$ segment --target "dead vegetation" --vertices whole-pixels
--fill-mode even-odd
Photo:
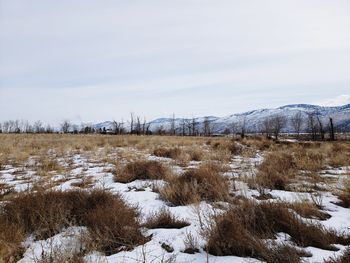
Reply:
[[[168,177],[170,173],[170,169],[164,163],[157,161],[142,160],[140,161],[136,161],[128,163],[121,168],[116,170],[114,180],[117,182],[126,183],[131,182],[137,180],[143,180],[147,179],[154,180],[164,179]]]
[[[328,230],[316,223],[312,224],[305,223],[299,216],[289,210],[287,206],[281,203],[274,203],[266,202],[258,204],[254,202],[245,200],[239,205],[232,208],[223,214],[215,217],[214,223],[207,233],[207,237],[208,241],[207,246],[209,253],[220,256],[230,255],[255,257],[270,262],[286,262],[282,259],[291,258],[299,259],[291,262],[300,262],[300,256],[306,254],[294,248],[288,247],[278,247],[272,250],[263,239],[274,239],[277,233],[283,232],[289,234],[293,242],[299,246],[305,247],[310,246],[333,251],[338,249],[332,244],[337,244],[350,245],[350,238],[346,236],[338,236],[335,232]]]
[[[172,214],[171,213],[166,207],[162,207],[159,211],[152,214],[147,217],[144,224],[145,227],[150,229],[161,228],[168,228],[166,229],[172,228],[179,229],[190,225],[189,223],[184,220],[178,218]]]
[[[264,162],[260,166],[258,172],[256,176],[256,182],[263,187],[272,189],[285,190],[290,182],[296,175],[295,163],[291,154],[283,152],[273,152],[266,156]]]
[[[222,173],[223,167],[214,163],[205,163],[195,169],[191,169],[178,176],[176,175],[172,176],[167,179],[167,184],[160,191],[160,195],[162,199],[174,205],[185,205],[197,202],[202,200],[209,201],[226,201],[230,199],[229,188],[229,183],[227,178]]]
[[[119,251],[122,249],[130,249],[137,245],[144,243],[146,239],[140,232],[140,225],[137,218],[138,212],[135,208],[128,206],[120,197],[101,190],[95,190],[90,192],[84,191],[65,191],[67,192],[54,191],[22,194],[15,198],[11,201],[4,204],[0,217],[1,232],[0,236],[1,252],[1,256],[5,262],[11,261],[11,258],[15,259],[20,256],[21,248],[20,242],[23,241],[26,235],[33,235],[38,239],[46,239],[58,233],[68,226],[86,226],[89,232],[91,239],[89,245],[108,255]]]

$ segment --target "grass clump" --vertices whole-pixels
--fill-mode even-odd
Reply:
[[[157,147],[153,152],[154,155],[160,157],[170,158],[173,159],[177,159],[181,156],[182,152],[182,150],[178,147],[171,148],[161,147]]]
[[[256,178],[256,182],[260,185],[264,187],[272,189],[285,190],[291,179],[295,177],[296,170],[294,160],[292,154],[284,152],[273,152],[268,155],[260,166],[259,165],[258,172]]]
[[[239,205],[232,208],[225,213],[214,218],[214,223],[207,234],[208,241],[207,246],[209,253],[219,256],[231,255],[258,258],[270,262],[282,262],[285,255],[290,255],[286,258],[293,257],[300,260],[290,261],[293,262],[300,262],[301,251],[286,247],[279,247],[272,249],[262,239],[271,239],[275,238],[277,233],[283,232],[291,235],[291,240],[299,246],[305,247],[310,246],[334,251],[338,249],[332,245],[338,243],[346,245],[350,243],[348,237],[337,236],[334,232],[327,230],[319,224],[308,224],[302,221],[299,216],[289,210],[287,205],[280,203],[271,203],[267,202],[258,204],[254,202],[245,200]],[[284,256],[281,257],[282,251]]]
[[[222,168],[220,165],[212,163],[205,163],[196,169],[191,169],[178,176],[172,176],[168,178],[166,186],[160,190],[161,198],[175,205],[187,205],[201,200],[210,201],[223,201],[229,199],[229,183],[227,178],[221,174]]]
[[[143,180],[150,179],[154,180],[159,179],[165,179],[170,173],[170,169],[164,164],[160,162],[156,161],[140,160],[142,161],[136,161],[126,164],[123,168],[118,170],[113,178],[117,182],[126,183],[131,182],[137,180]]]
[[[0,236],[0,242],[2,250],[2,256],[6,263],[8,258],[14,255],[11,251],[20,248],[20,241],[23,241],[23,236],[32,235],[38,239],[46,239],[58,233],[68,226],[86,226],[91,237],[90,245],[102,252],[108,255],[115,253],[123,249],[130,249],[137,245],[144,243],[146,238],[142,236],[138,219],[138,211],[133,207],[128,206],[120,196],[115,196],[108,192],[100,190],[88,191],[74,191],[56,191],[29,193],[22,194],[5,204],[0,214],[0,224],[3,230]]]
[[[148,217],[147,216],[146,221],[144,225],[145,227],[151,229],[160,228],[173,229],[171,228],[179,229],[190,225],[189,223],[184,220],[179,219],[170,212],[167,208],[163,207],[159,211],[152,214]]]

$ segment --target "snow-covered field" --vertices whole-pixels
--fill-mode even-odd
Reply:
[[[143,245],[138,246],[130,251],[122,251],[112,255],[106,256],[97,251],[90,251],[84,255],[84,261],[90,262],[261,262],[257,259],[248,257],[226,256],[214,256],[207,253],[205,248],[207,241],[203,235],[201,218],[210,218],[210,214],[214,211],[224,211],[226,206],[225,202],[214,202],[202,201],[192,204],[180,206],[174,206],[161,199],[156,189],[166,184],[165,180],[137,180],[127,183],[115,182],[114,177],[116,166],[137,160],[155,160],[169,165],[174,174],[180,174],[190,168],[194,168],[208,160],[190,161],[185,165],[180,164],[173,159],[155,156],[148,147],[125,146],[121,147],[98,147],[91,150],[71,149],[67,146],[63,154],[56,155],[54,148],[47,152],[47,157],[56,160],[61,169],[49,171],[47,175],[43,176],[39,174],[37,169],[38,163],[36,156],[32,156],[23,163],[12,163],[0,165],[0,185],[2,186],[3,202],[10,201],[12,196],[29,191],[35,191],[40,186],[41,188],[65,191],[75,189],[82,189],[86,191],[96,188],[121,194],[128,204],[135,205],[139,208],[141,221],[165,207],[175,216],[188,222],[189,226],[178,229],[142,229],[144,236],[151,236],[150,240]],[[350,209],[338,205],[339,201],[336,193],[342,189],[344,180],[348,180],[350,176],[350,167],[345,166],[335,167],[327,166],[319,172],[320,178],[327,178],[322,182],[317,182],[319,191],[308,192],[264,189],[270,196],[270,201],[275,202],[280,201],[293,203],[302,201],[317,202],[322,203],[322,210],[330,216],[327,220],[309,219],[304,219],[312,223],[318,222],[328,229],[333,229],[342,234],[350,234]],[[17,262],[40,262],[42,257],[53,257],[58,254],[67,254],[79,251],[82,245],[81,236],[86,230],[84,226],[72,226],[45,240],[38,240],[32,236],[28,236],[22,243],[24,250],[23,257]],[[229,180],[231,194],[237,198],[242,197],[253,199],[257,202],[266,202],[258,197],[262,191],[250,186],[249,180],[254,177],[267,152],[256,149],[248,154],[232,154],[226,164],[229,168],[224,174]],[[312,255],[302,259],[306,262],[323,262],[331,257],[339,256],[345,251],[346,246],[335,244],[339,251],[332,251],[311,247],[303,248]],[[186,246],[186,241],[190,236],[197,243],[199,251],[193,254],[184,253]],[[280,232],[275,242],[287,243],[295,246],[288,235]],[[197,142],[196,147],[200,147],[205,152],[210,150],[203,140],[202,144]],[[243,148],[248,146],[236,142]],[[152,149],[157,145],[150,145]],[[171,249],[164,249],[165,246]],[[180,146],[185,148],[190,146]]]

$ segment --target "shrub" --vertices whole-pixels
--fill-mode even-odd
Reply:
[[[135,161],[127,164],[121,169],[116,172],[114,179],[116,182],[127,183],[135,180],[158,179],[165,179],[170,173],[170,169],[162,163],[157,161],[151,161],[144,160],[140,161]]]
[[[256,178],[256,182],[260,185],[268,188],[281,190],[285,190],[291,179],[295,177],[296,172],[293,157],[290,153],[280,152],[273,152],[268,155],[260,166],[259,165],[258,172]]]
[[[161,211],[151,214],[148,218],[147,216],[146,221],[144,225],[145,227],[150,229],[161,228],[177,228],[177,229],[185,227],[190,225],[189,223],[184,220],[179,219],[170,213],[170,211],[166,208],[164,207],[159,210]]]
[[[229,184],[227,179],[221,172],[222,167],[216,164],[210,163],[206,163],[195,169],[191,169],[178,176],[173,176],[168,178],[166,186],[160,190],[160,194],[163,199],[175,205],[186,205],[200,200],[213,201],[223,201],[229,199]]]
[[[59,233],[63,228],[74,225],[82,226],[86,226],[93,237],[92,242],[99,250],[108,254],[117,252],[123,248],[129,249],[138,244],[142,244],[146,240],[142,235],[139,229],[140,225],[137,218],[138,214],[136,209],[127,205],[120,196],[115,196],[108,192],[100,190],[95,190],[90,192],[84,191],[67,191],[65,192],[57,191],[30,193],[23,194],[6,203],[0,216],[0,224],[8,228],[13,227],[19,231],[21,235],[34,235],[36,238],[45,239]]]

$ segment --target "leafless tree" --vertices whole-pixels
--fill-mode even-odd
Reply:
[[[317,120],[318,124],[319,132],[321,140],[324,140],[325,138],[325,132],[322,121],[319,115],[320,114],[315,115],[317,116]]]
[[[39,120],[35,122],[34,125],[34,129],[35,133],[41,133],[43,130],[43,126],[41,121]]]
[[[134,115],[131,111],[130,116],[130,133],[132,134],[134,131]]]
[[[313,112],[308,114],[308,132],[311,133],[312,139],[312,140],[316,140],[317,134],[317,124],[315,114]]]
[[[181,126],[182,136],[185,136],[186,134],[186,122],[184,118],[182,118],[181,122]]]
[[[280,114],[279,114],[272,116],[270,121],[271,123],[271,127],[276,140],[278,140],[278,137],[281,131],[285,126],[287,122],[286,121],[286,117]]]
[[[246,129],[246,117],[247,116],[243,115],[240,117],[239,124],[239,131],[242,139],[243,138],[245,137]]]
[[[298,138],[300,137],[300,133],[302,129],[303,123],[303,119],[302,114],[299,110],[295,115],[291,117],[291,123],[294,131],[297,135],[297,139]]]
[[[271,138],[272,132],[273,134],[272,122],[270,118],[268,117],[264,119],[261,125],[261,129],[262,135],[263,133],[266,137],[267,138]]]
[[[205,117],[203,123],[203,135],[206,136],[210,136],[211,134],[211,123],[209,119],[209,117]]]
[[[176,125],[175,114],[173,113],[171,121],[171,124],[170,131],[172,135],[176,135]]]
[[[330,126],[330,139],[331,141],[335,141],[335,133],[334,129],[333,118],[330,117],[329,120],[330,124],[329,122]]]
[[[69,120],[64,120],[61,124],[61,131],[64,133],[68,133],[71,127],[71,124]]]

